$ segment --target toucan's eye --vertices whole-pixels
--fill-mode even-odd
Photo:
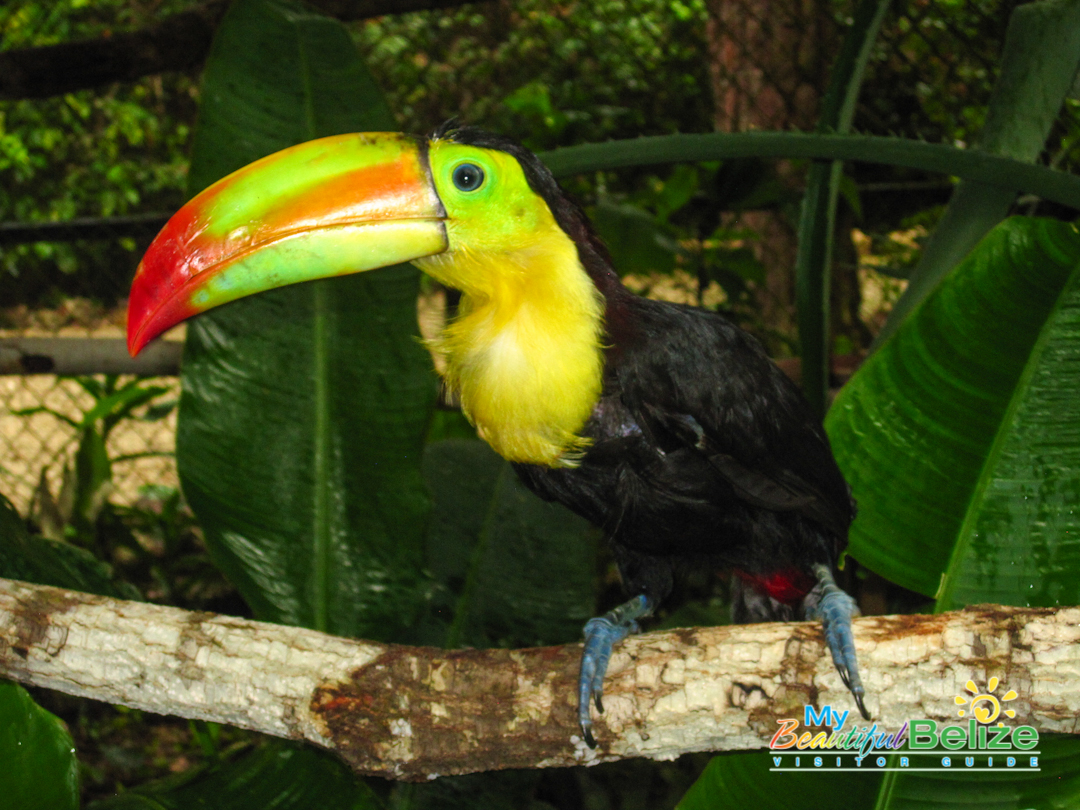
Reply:
[[[454,169],[452,176],[453,183],[459,190],[467,192],[475,191],[483,184],[485,177],[483,170],[477,165],[469,163],[463,163]]]

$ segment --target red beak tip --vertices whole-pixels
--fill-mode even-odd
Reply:
[[[128,333],[127,342],[127,348],[130,356],[134,358],[144,349],[147,342],[141,338],[143,330],[139,329],[138,331]]]

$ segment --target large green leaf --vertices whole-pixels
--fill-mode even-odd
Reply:
[[[834,772],[807,767],[805,772],[769,773],[772,762],[768,752],[746,752],[715,757],[678,806],[679,810],[712,810],[722,808],[743,807],[761,810],[831,810],[841,805],[846,810],[948,810],[962,806],[987,810],[1056,810],[1078,806],[1080,799],[1080,739],[1046,736],[1039,741],[1039,771],[1002,769],[993,773],[966,773],[961,769],[921,772],[901,771],[873,772],[873,765],[867,763],[868,773]]]
[[[1056,810],[1080,806],[1080,741],[1074,737],[1044,736],[1039,739],[1039,771],[1001,771],[993,773],[968,774],[958,771],[945,771],[916,773],[897,771],[886,774],[875,810],[946,810],[960,806],[976,807],[982,810]]]
[[[78,769],[73,741],[62,721],[38,706],[22,686],[0,680],[0,798],[1,805],[22,810],[73,810],[79,806],[79,790]]]
[[[419,608],[424,525],[429,507],[420,472],[422,441],[436,393],[430,361],[416,338],[417,270],[402,266],[364,275],[293,286],[243,300],[204,315],[190,324],[185,352],[177,456],[184,492],[204,527],[211,554],[261,618],[349,635],[389,639]],[[221,175],[266,154],[304,140],[347,131],[394,129],[392,120],[343,26],[283,2],[242,0],[232,7],[217,34],[204,79],[203,100],[192,162],[190,192],[195,192]]]
[[[425,590],[417,587],[423,559],[423,531],[428,508],[419,462],[436,390],[429,359],[416,338],[417,270],[400,266],[375,273],[295,286],[240,301],[203,316],[189,326],[183,369],[177,457],[183,488],[205,531],[208,550],[261,618],[344,634],[391,639],[410,621]],[[192,194],[224,174],[278,149],[316,137],[350,131],[394,129],[392,119],[343,26],[279,0],[238,0],[219,28],[206,69],[189,185]],[[200,806],[247,808],[376,807],[370,791],[326,752],[272,745],[179,787],[160,786],[117,800],[115,807],[173,808]]]
[[[804,773],[769,773],[773,763],[767,750],[724,754],[714,757],[700,777],[679,803],[678,810],[716,810],[720,808],[752,808],[756,810],[834,810],[841,806],[847,810],[867,810],[872,807],[882,779],[881,773],[831,773],[809,769]]]
[[[998,226],[913,314],[887,344],[871,357],[839,395],[825,423],[836,455],[860,506],[851,530],[850,552],[862,563],[891,580],[927,595],[941,594],[939,609],[974,601],[1024,605],[1076,604],[1080,599],[1080,429],[1080,247],[1080,234],[1074,226],[1056,221],[1016,218]]]
[[[533,646],[578,640],[584,622],[593,615],[596,535],[587,522],[557,504],[544,502],[524,488],[509,463],[480,441],[449,440],[430,445],[425,451],[424,468],[434,501],[427,553],[427,567],[448,595],[441,612],[447,616],[445,636],[431,641],[449,646]]]
[[[314,749],[273,740],[237,760],[215,765],[201,771],[157,783],[148,784],[116,797],[91,804],[86,810],[189,810],[193,808],[212,808],[216,810],[309,810],[313,808],[332,808],[336,810],[378,810],[382,805],[369,787],[351,775],[342,763]]]
[[[1080,63],[1080,2],[1076,0],[1044,0],[1017,7],[1010,17],[999,76],[977,146],[977,150],[1034,164],[1043,149],[1065,97],[1070,92]],[[906,289],[874,344],[881,345],[926,295],[970,251],[987,232],[1008,214],[1017,190],[998,187],[973,179],[964,179],[957,186],[944,215],[924,249]]]

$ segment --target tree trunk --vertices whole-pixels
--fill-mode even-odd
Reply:
[[[722,132],[812,130],[816,124],[821,97],[828,79],[828,67],[836,51],[838,36],[830,4],[824,0],[706,0],[715,128]],[[756,211],[740,213],[730,224],[748,228],[759,235],[753,249],[766,270],[765,284],[758,297],[766,326],[793,341],[796,333],[793,273],[797,251],[796,212]],[[782,160],[775,168],[782,182],[795,191],[804,185],[806,171]],[[775,354],[780,347],[774,344],[769,347]]]

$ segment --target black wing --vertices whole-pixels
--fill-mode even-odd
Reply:
[[[854,511],[848,487],[833,458],[825,432],[796,385],[770,360],[757,340],[722,316],[701,309],[634,298],[626,303],[632,307],[636,332],[611,360],[612,387],[647,437],[664,453],[691,448],[702,455],[743,501],[772,511],[800,513],[840,540],[845,539]]]
[[[756,575],[775,570],[810,570],[814,562],[832,563],[845,543],[853,509],[848,488],[834,461],[824,431],[795,385],[771,362],[756,340],[721,316],[702,310],[627,296],[613,319],[610,305],[608,326],[612,344],[608,354],[604,392],[584,432],[594,442],[575,469],[517,465],[522,480],[542,497],[562,503],[606,530],[628,589],[664,598],[669,589],[674,567],[704,556]]]

